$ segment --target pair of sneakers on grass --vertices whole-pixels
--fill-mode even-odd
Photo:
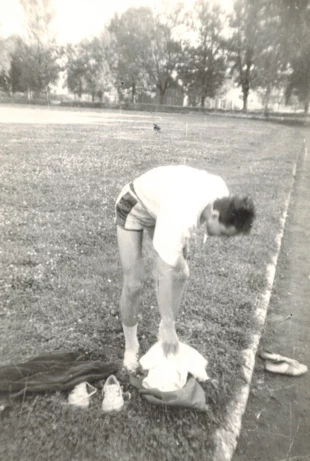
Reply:
[[[104,394],[104,398],[102,402],[102,409],[104,412],[119,411],[123,407],[124,403],[123,393],[120,384],[117,379],[114,375],[110,375],[107,379],[104,385],[102,393]],[[97,392],[97,389],[87,382],[83,382],[78,384],[69,395],[68,400],[68,404],[81,408],[87,408],[89,405],[90,397]],[[88,388],[90,388],[91,393],[88,393]]]

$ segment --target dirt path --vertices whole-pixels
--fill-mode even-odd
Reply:
[[[310,368],[310,201],[310,133],[308,129],[301,134],[306,138],[307,153],[298,168],[279,258],[276,276],[265,328],[260,345],[274,352],[296,359]],[[310,461],[310,371],[304,376],[296,378],[265,372],[263,368],[263,362],[257,357],[247,409],[243,418],[241,435],[232,461]],[[291,318],[284,320],[291,314]]]

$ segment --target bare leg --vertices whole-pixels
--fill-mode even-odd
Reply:
[[[117,226],[117,232],[120,257],[124,274],[124,280],[122,293],[120,303],[121,316],[125,338],[125,343],[124,366],[130,371],[135,370],[138,366],[138,355],[139,345],[137,337],[137,330],[138,316],[140,305],[140,300],[143,286],[144,272],[144,268],[142,256],[142,242],[143,232],[127,231]]]

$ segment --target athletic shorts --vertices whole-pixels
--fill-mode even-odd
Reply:
[[[134,188],[132,181],[124,187],[118,197],[116,203],[115,207],[116,219],[116,224],[122,228],[126,230],[133,231],[143,231],[143,228],[155,228],[156,221],[154,217],[152,217],[146,208],[139,199],[136,194]]]

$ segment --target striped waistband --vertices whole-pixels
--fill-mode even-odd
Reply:
[[[149,212],[148,208],[145,205],[137,193],[136,193],[133,182],[130,182],[129,185],[130,190],[134,193],[136,197],[139,201],[141,205],[145,208],[145,210]]]

